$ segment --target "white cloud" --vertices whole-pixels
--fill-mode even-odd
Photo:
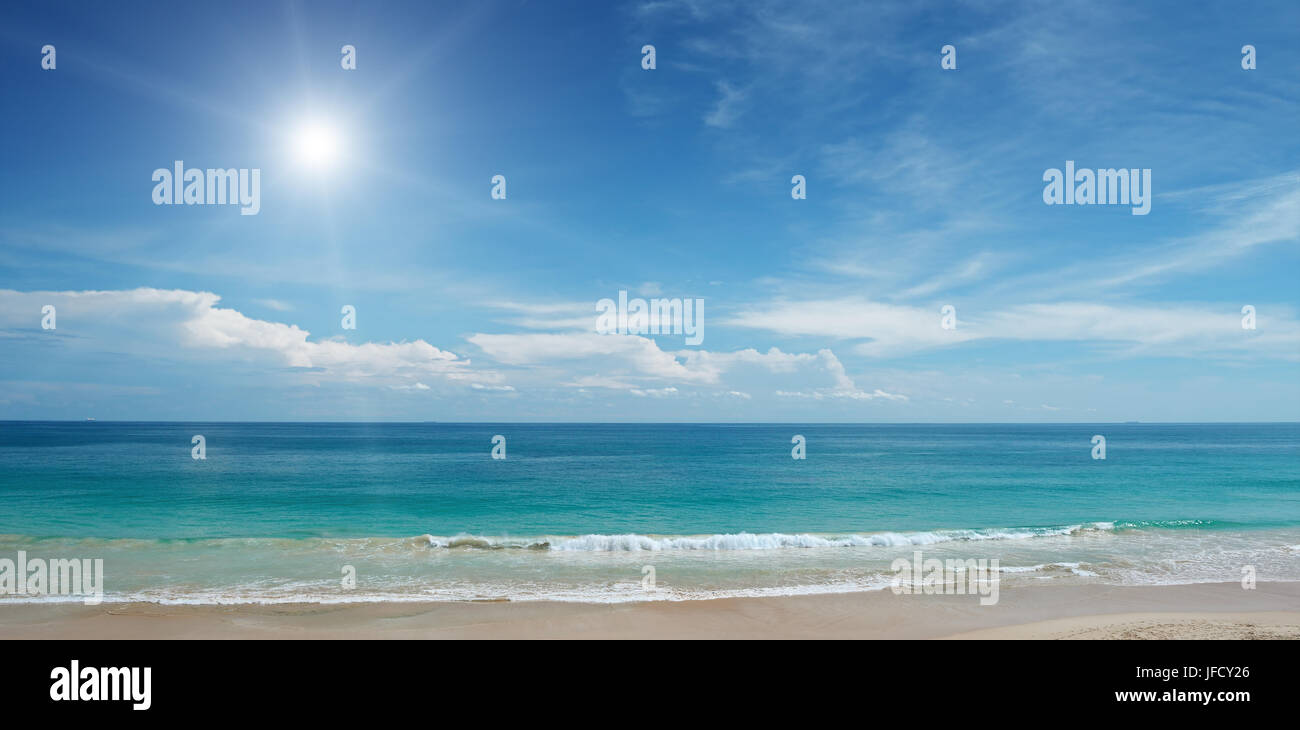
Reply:
[[[744,90],[739,89],[724,81],[720,81],[715,84],[720,96],[714,107],[704,118],[705,125],[725,129],[731,127],[741,113],[741,109],[748,95]]]
[[[669,386],[669,387],[657,389],[632,389],[629,391],[632,395],[644,397],[665,397],[677,395],[679,391],[676,387]]]
[[[544,303],[530,302],[500,301],[487,303],[489,308],[511,313],[504,321],[510,324],[532,330],[567,330],[594,331],[597,316],[596,299],[586,302],[548,302]]]
[[[904,396],[878,390],[860,390],[831,349],[822,349],[814,353],[786,353],[775,347],[763,352],[750,348],[727,352],[692,349],[666,353],[652,338],[633,335],[574,333],[480,334],[467,338],[490,358],[500,363],[546,371],[548,378],[552,367],[563,366],[560,371],[571,375],[569,386],[634,391],[635,395],[651,395],[656,383],[668,388],[687,385],[716,390],[744,399],[750,398],[747,392],[731,387],[730,378],[741,378],[749,381],[773,379],[812,388],[808,392],[819,398],[887,399],[905,400]]]
[[[598,359],[602,362],[644,376],[673,379],[684,382],[707,383],[716,380],[716,373],[703,368],[688,369],[671,354],[661,350],[653,339],[629,335],[602,335],[592,332],[574,333],[476,334],[466,338],[494,360],[505,364],[523,366],[560,362]]]
[[[469,361],[423,340],[353,344],[340,338],[310,341],[310,332],[293,325],[250,318],[236,310],[217,306],[221,297],[209,292],[144,288],[120,291],[20,292],[0,289],[0,326],[31,327],[38,323],[42,305],[51,304],[57,307],[57,333],[68,336],[59,341],[68,347],[90,347],[147,356],[183,357],[187,353],[210,362],[216,356],[275,368],[299,370],[302,377],[410,385],[416,378],[435,376],[451,381],[470,383],[499,381],[497,373],[471,371]]]
[[[811,336],[865,341],[853,346],[856,353],[877,357],[891,357],[978,340],[1063,341],[1093,342],[1119,353],[1196,357],[1210,355],[1232,356],[1250,353],[1287,359],[1300,358],[1300,326],[1289,306],[1256,305],[1270,314],[1270,322],[1254,331],[1242,330],[1239,304],[1145,304],[1117,305],[1074,302],[1023,305],[985,312],[970,305],[957,306],[958,328],[943,330],[939,305],[929,308],[880,303],[857,297],[835,299],[788,301],[742,310],[723,323],[790,336]]]

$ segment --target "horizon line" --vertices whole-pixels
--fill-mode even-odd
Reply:
[[[487,420],[480,421],[392,420],[193,420],[101,420],[89,418],[81,420],[57,419],[0,419],[0,424],[43,423],[78,424],[92,423],[115,424],[280,424],[303,425],[317,424],[334,425],[342,424],[471,425],[509,424],[514,425],[725,425],[729,426],[748,425],[875,425],[879,426],[938,425],[1209,425],[1300,425],[1300,421],[1045,421],[903,421],[899,422],[853,421],[591,421],[513,421]]]

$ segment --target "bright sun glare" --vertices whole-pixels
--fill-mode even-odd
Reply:
[[[295,148],[297,157],[300,162],[315,169],[320,169],[330,166],[341,153],[339,136],[333,128],[319,123],[309,123],[298,129],[295,136]]]

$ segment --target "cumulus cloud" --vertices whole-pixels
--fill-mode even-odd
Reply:
[[[576,333],[475,334],[467,339],[495,361],[505,364],[523,366],[562,362],[599,360],[604,363],[644,376],[676,380],[689,383],[708,383],[716,381],[717,373],[706,368],[688,368],[672,354],[661,350],[653,339],[629,335],[602,335],[592,332]]]
[[[19,328],[30,327],[39,321],[40,308],[49,303],[57,308],[57,329],[66,347],[96,347],[104,350],[173,357],[226,358],[294,370],[306,377],[404,385],[417,389],[427,388],[417,378],[439,377],[448,381],[491,384],[500,379],[498,374],[470,370],[470,361],[420,339],[400,342],[354,344],[339,338],[311,341],[309,332],[294,325],[251,318],[234,309],[218,307],[220,296],[209,292],[142,288],[120,291],[20,292],[0,289],[0,326]]]
[[[569,373],[576,369],[600,370],[578,374],[568,381],[573,387],[623,390],[639,396],[676,394],[678,384],[710,389],[744,400],[752,396],[731,386],[730,379],[739,378],[751,382],[767,377],[787,385],[796,384],[811,388],[809,397],[906,400],[905,396],[878,390],[860,390],[833,352],[826,348],[813,353],[789,353],[773,347],[763,353],[751,347],[729,352],[689,349],[673,352],[663,351],[653,338],[635,335],[573,333],[477,334],[467,338],[495,362],[530,368],[546,368],[562,364]]]

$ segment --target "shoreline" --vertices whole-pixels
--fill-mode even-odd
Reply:
[[[550,639],[706,639],[846,639],[991,639],[1300,638],[1300,582],[1260,583],[1251,591],[1234,582],[1153,586],[1074,585],[1006,588],[995,606],[980,606],[977,595],[894,595],[891,591],[671,602],[660,601],[608,604],[551,602],[444,602],[313,604],[168,605],[140,603],[0,605],[0,639]]]

